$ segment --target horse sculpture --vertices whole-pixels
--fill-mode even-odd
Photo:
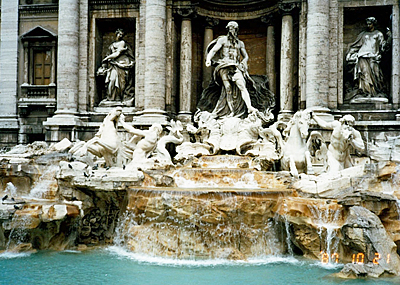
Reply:
[[[181,133],[183,130],[182,122],[178,121],[171,120],[170,124],[171,125],[166,128],[169,130],[169,134],[160,138],[156,146],[156,153],[155,155],[157,160],[160,165],[160,166],[164,166],[173,165],[172,159],[170,154],[166,148],[166,144],[169,143],[178,144],[182,144],[182,143],[184,139],[183,135]]]
[[[314,174],[312,166],[310,154],[308,149],[306,140],[308,136],[309,126],[311,122],[311,113],[309,110],[297,111],[284,130],[284,136],[286,136],[286,139],[283,144],[282,151],[283,156],[281,160],[281,166],[283,170],[289,170],[294,177],[298,178],[299,173]]]
[[[73,147],[69,152],[74,155],[82,157],[83,156],[87,156],[88,151],[89,152],[99,157],[103,157],[108,167],[122,166],[118,158],[118,153],[121,147],[121,140],[118,134],[117,128],[119,123],[123,120],[124,116],[123,116],[121,107],[116,107],[108,113],[108,114],[104,119],[101,125],[99,130],[93,138],[86,142],[82,142]]]

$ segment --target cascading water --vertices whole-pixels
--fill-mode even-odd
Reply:
[[[288,211],[289,213],[288,205],[286,199],[282,199],[282,203],[279,207],[281,213],[280,215],[276,214],[274,217],[274,221],[276,222],[284,220],[283,221],[284,232],[282,232],[283,238],[282,236],[282,240],[284,240],[286,247],[287,253],[291,256],[293,256],[294,252],[293,252],[291,236],[290,224],[288,218]]]
[[[392,195],[396,201],[397,212],[398,214],[398,218],[400,221],[400,201],[399,197],[395,195],[395,189],[399,189],[400,183],[400,168],[398,165],[396,168],[396,172],[391,174],[391,176],[389,180],[383,181],[380,182],[382,190],[382,193],[390,195]]]
[[[321,260],[325,263],[337,263],[338,249],[339,241],[338,234],[338,230],[341,228],[338,224],[342,213],[341,208],[333,208],[328,205],[309,204],[308,207],[311,213],[312,213],[313,223],[317,226],[317,230],[320,242],[321,254]]]
[[[259,180],[251,169],[229,167],[223,168],[207,168],[203,169],[193,168],[184,168],[176,171],[172,174],[178,187],[150,189],[143,188],[135,190],[128,190],[128,204],[126,213],[120,217],[115,236],[114,243],[137,253],[191,260],[196,259],[224,259],[243,260],[262,257],[273,254],[282,254],[284,247],[276,234],[273,218],[278,196],[285,195],[274,189],[265,189],[260,187]],[[217,163],[208,158],[206,162],[214,167]],[[237,165],[237,159],[224,159],[224,163],[231,161]]]
[[[57,186],[56,173],[60,167],[56,164],[51,164],[53,165],[48,165],[45,170],[40,177],[31,190],[28,197],[27,198],[49,199],[54,198],[54,194],[57,190]]]
[[[269,226],[267,217],[243,213],[239,210],[249,197],[238,197],[229,193],[214,193],[210,194],[188,193],[163,193],[159,195],[142,191],[138,191],[130,195],[138,197],[129,203],[139,205],[146,198],[147,205],[143,208],[131,209],[121,217],[114,241],[117,245],[122,245],[135,252],[146,253],[151,255],[190,259],[199,258],[217,258],[244,259],[251,257],[263,256],[274,253],[277,247],[275,233]]]
[[[6,185],[6,188],[4,192],[6,195],[10,195],[10,198],[18,196],[17,195],[17,189],[12,182],[8,182]]]

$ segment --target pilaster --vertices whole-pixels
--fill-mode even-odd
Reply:
[[[18,54],[18,1],[1,0],[1,23],[0,58],[0,94],[1,98],[0,103],[0,130],[1,134],[0,143],[9,144],[16,144],[18,139],[17,99],[17,76]]]

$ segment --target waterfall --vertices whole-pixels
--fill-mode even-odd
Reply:
[[[5,194],[9,194],[11,199],[12,196],[13,197],[17,197],[17,189],[13,184],[12,182],[8,182],[6,185]]]
[[[313,223],[317,226],[317,230],[320,241],[321,254],[323,263],[337,263],[338,249],[339,242],[338,231],[340,227],[338,223],[342,213],[340,208],[336,209],[332,209],[329,205],[323,205],[310,204],[308,207],[312,215]]]
[[[279,197],[291,192],[282,181],[276,182],[272,173],[256,171],[250,167],[252,161],[250,157],[226,156],[203,156],[189,166],[183,167],[166,174],[173,178],[176,186],[172,187],[140,187],[128,190],[128,203],[126,212],[120,217],[113,243],[135,253],[146,254],[152,256],[191,260],[206,259],[245,260],[263,258],[270,255],[278,255],[286,251],[293,255],[290,239],[289,221],[285,221],[287,247],[284,240],[277,235],[282,233],[283,222],[275,220]]]
[[[150,191],[136,190],[129,193],[130,199],[127,210],[120,218],[115,234],[114,243],[136,253],[148,254],[154,256],[161,256],[182,259],[223,259],[244,260],[248,258],[258,258],[268,255],[281,253],[280,247],[272,219],[266,215],[262,204],[256,204],[259,198],[248,193],[241,195],[225,192],[216,192],[200,191],[192,192],[176,189],[172,191]]]
[[[28,198],[40,198],[38,199],[47,198],[53,198],[54,195],[57,190],[57,181],[55,178],[57,170],[58,172],[59,167],[56,163],[51,165],[47,166],[46,170],[44,171],[40,177],[31,190]]]
[[[32,217],[27,216],[23,216],[15,215],[15,213],[11,221],[7,223],[3,223],[3,226],[5,230],[9,230],[8,241],[6,245],[6,250],[12,250],[19,245],[27,242],[28,234],[29,225],[32,223],[31,218]]]

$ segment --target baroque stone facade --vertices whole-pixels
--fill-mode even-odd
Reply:
[[[276,93],[275,115],[288,120],[298,109],[311,108],[329,121],[351,113],[357,120],[356,126],[366,141],[382,135],[393,136],[400,135],[400,45],[399,4],[398,0],[303,0],[235,1],[119,0],[2,0],[0,24],[0,147],[42,140],[54,142],[67,138],[73,141],[90,139],[112,107],[99,104],[108,96],[104,78],[96,74],[115,39],[115,30],[124,29],[124,40],[131,49],[134,57],[134,101],[132,105],[121,105],[129,123],[144,128],[154,123],[164,124],[175,117],[185,123],[191,120],[202,91],[211,79],[211,71],[205,67],[205,49],[212,40],[226,33],[225,27],[231,19],[240,23],[239,37],[245,44],[249,57],[248,67],[250,75],[266,75],[269,80],[269,89]],[[389,47],[380,60],[388,100],[364,100],[353,102],[346,100],[346,94],[353,83],[351,66],[345,60],[350,46],[365,29],[365,20],[369,16],[377,19],[376,29],[386,36],[388,29],[392,35]]]

